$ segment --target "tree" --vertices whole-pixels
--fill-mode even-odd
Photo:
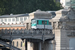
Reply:
[[[0,15],[13,13],[14,14],[25,13],[29,13],[34,11],[38,9],[45,10],[43,11],[54,10],[58,10],[62,8],[60,3],[56,2],[54,1],[56,0],[7,0],[9,1],[5,0],[0,0]]]

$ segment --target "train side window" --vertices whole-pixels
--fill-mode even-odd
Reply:
[[[42,21],[42,24],[47,24],[47,21]]]
[[[51,25],[51,22],[49,22],[49,25]]]
[[[47,21],[45,21],[45,24],[47,24]]]
[[[42,21],[42,24],[44,24],[44,21]]]

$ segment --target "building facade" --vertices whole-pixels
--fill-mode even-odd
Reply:
[[[1,25],[0,29],[3,28],[1,29],[5,28],[9,29],[12,28],[13,30],[13,28],[17,29],[18,28],[25,27],[25,25],[26,27],[25,22],[23,26],[23,22],[27,20],[29,16],[27,15],[29,14],[23,14],[15,15],[11,14],[13,15],[4,15],[0,16],[0,25]],[[3,26],[4,25],[6,26]]]
[[[67,6],[66,3],[71,1],[69,0],[60,0],[60,4],[61,3],[63,7]]]
[[[75,0],[60,0],[60,4],[61,3],[63,7],[68,9],[69,7],[74,8],[75,8]]]
[[[17,14],[17,15],[10,14],[10,15],[2,15],[2,16],[0,16],[0,30],[4,29],[4,30],[9,30],[10,28],[11,30],[18,30],[18,29],[21,30],[21,29],[31,29],[31,19],[36,18],[37,19],[38,18],[38,19],[41,18],[42,19],[42,18],[51,19],[52,17],[51,17],[51,13],[49,13],[45,11],[38,10],[28,14]],[[44,50],[46,50],[46,49],[48,50],[53,48],[50,48],[50,47],[53,47],[51,46],[52,42],[50,41],[49,42],[45,42],[44,44],[45,44],[45,46],[43,46],[43,43],[40,41],[36,39],[34,40],[32,38],[31,40],[29,39],[28,41],[27,39],[22,39],[23,38],[15,39],[10,41],[12,41],[12,45],[18,48],[20,48],[21,50],[42,50],[42,47]],[[48,45],[49,47],[47,47]],[[10,43],[9,44],[10,44]],[[43,46],[43,47],[42,46]]]
[[[55,50],[75,50],[75,43],[74,45],[75,39],[75,35],[74,37],[75,29],[75,13],[74,15],[75,11],[74,9],[61,9],[63,10],[56,11],[56,16],[49,21],[52,22],[53,27],[53,31],[55,35]]]
[[[31,19],[36,18],[46,18],[50,19],[51,24],[52,23],[53,28],[52,32],[53,30],[53,34],[55,34],[55,38],[53,41],[53,39],[49,41],[44,42],[44,46],[42,41],[41,43],[40,41],[35,39],[36,40],[31,39],[27,40],[28,39],[16,39],[12,40],[12,45],[19,48],[23,50],[27,49],[28,50],[75,50],[75,42],[74,44],[75,40],[75,10],[71,8],[69,9],[62,9],[58,11],[54,12],[56,13],[56,16],[52,18],[51,19],[51,14],[49,12],[37,10],[38,11],[33,12],[28,15],[24,16],[26,17],[21,16],[17,17],[14,17],[15,18],[15,22],[13,23],[14,22],[9,22],[9,24],[6,22],[6,25],[4,21],[6,21],[5,19],[7,19],[7,21],[14,21],[13,20],[13,18],[12,19],[8,17],[9,18],[5,18],[5,16],[3,19],[2,15],[0,19],[1,22],[0,29],[30,29],[30,27]],[[19,18],[19,22],[17,22],[17,18]],[[21,18],[23,21],[22,20],[20,24],[20,22]],[[26,20],[23,19],[26,18]],[[25,24],[28,23],[27,25]],[[26,47],[28,48],[25,48]]]

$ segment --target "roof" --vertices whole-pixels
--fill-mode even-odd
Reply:
[[[46,12],[53,14],[51,15],[56,15],[56,12],[55,14],[56,11],[48,11]]]
[[[28,16],[30,15],[28,14],[14,14],[16,15],[11,14],[9,15],[4,15],[0,16],[0,18],[6,18],[17,17]]]
[[[48,18],[49,19],[43,18],[34,18],[31,20],[51,20]]]
[[[46,11],[42,11],[38,9],[39,10],[37,10],[31,13],[39,14],[42,13],[40,14],[44,13],[42,14],[48,14],[48,12]]]
[[[56,14],[56,16],[49,21],[59,21],[61,19],[65,19],[65,17],[67,14],[69,10],[67,9],[63,9],[59,10],[55,12]],[[64,16],[64,14],[65,14],[65,15]]]
[[[71,9],[62,9],[58,11],[54,12],[56,13],[56,16],[49,21],[60,21],[71,20],[72,21],[73,20],[74,22],[75,18],[75,11],[74,10],[70,8]]]

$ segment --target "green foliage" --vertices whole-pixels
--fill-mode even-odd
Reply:
[[[47,9],[47,11],[50,10],[58,10],[62,8],[60,5],[62,4],[55,2],[55,0],[0,0],[0,15],[13,13],[14,14],[25,13],[29,13],[34,11],[38,9],[46,11]]]

